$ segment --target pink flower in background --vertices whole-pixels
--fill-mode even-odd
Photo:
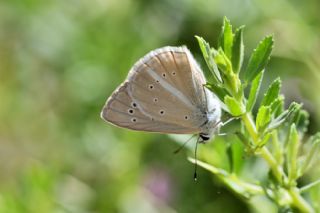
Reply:
[[[172,199],[173,192],[173,188],[172,179],[168,172],[163,169],[157,168],[153,169],[148,170],[146,173],[143,184],[145,188],[153,194],[156,198],[165,203],[169,203]]]

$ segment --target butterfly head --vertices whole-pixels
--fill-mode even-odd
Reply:
[[[200,139],[199,142],[203,143],[207,143],[211,138],[211,136],[203,133],[200,133],[199,135]]]
[[[203,125],[202,130],[199,134],[200,140],[201,143],[205,143],[212,139],[214,135],[215,135],[220,132],[219,131],[222,124],[220,118],[221,112],[220,108],[216,108],[208,113],[207,114],[207,120],[205,124]]]
[[[219,121],[215,122],[208,123],[205,127],[206,127],[200,134],[199,132],[200,142],[202,143],[206,143],[210,141],[214,136],[214,135],[218,134],[219,130],[221,126],[221,122]]]

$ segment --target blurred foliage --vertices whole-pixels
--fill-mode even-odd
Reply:
[[[250,202],[254,196],[264,196],[277,206],[279,212],[319,212],[317,204],[320,197],[313,196],[308,202],[305,198],[309,196],[311,191],[318,191],[320,179],[301,186],[298,182],[309,168],[313,166],[319,159],[320,132],[312,135],[306,143],[304,134],[307,130],[309,122],[309,113],[302,109],[300,104],[292,102],[288,108],[284,110],[284,96],[280,94],[281,86],[281,79],[277,78],[268,87],[260,103],[255,103],[262,81],[265,69],[270,58],[274,43],[273,36],[266,36],[251,54],[247,67],[242,67],[244,47],[242,32],[244,25],[234,31],[229,20],[225,17],[219,39],[218,49],[212,48],[203,38],[197,37],[203,55],[209,68],[213,73],[215,82],[206,83],[215,94],[218,88],[222,95],[217,96],[226,108],[226,112],[241,122],[235,133],[243,144],[246,155],[262,158],[267,166],[268,175],[262,178],[256,177],[250,181],[241,178],[243,166],[240,170],[233,170],[240,159],[235,157],[239,154],[240,150],[235,150],[229,145],[223,153],[228,154],[229,171],[214,162],[210,165],[210,159],[205,159],[206,155],[198,157],[205,161],[198,161],[200,166],[209,171],[235,193],[247,200],[254,209],[259,209],[261,202]],[[248,97],[244,93],[247,86],[251,86]],[[257,113],[252,113],[254,105],[258,105]],[[245,166],[249,161],[244,159],[241,163]],[[188,158],[191,162],[196,163],[196,159]],[[304,153],[300,152],[307,147],[308,151]],[[240,78],[239,72],[243,73],[243,79]]]
[[[107,97],[124,78],[134,62],[152,49],[167,45],[187,45],[203,65],[204,71],[208,72],[194,36],[199,34],[216,47],[223,16],[227,16],[235,26],[246,25],[245,34],[246,49],[251,51],[265,34],[274,34],[275,45],[271,61],[264,75],[265,82],[280,76],[283,81],[282,92],[288,102],[302,102],[310,114],[309,135],[320,128],[320,97],[317,93],[320,89],[320,56],[319,49],[320,17],[318,13],[320,2],[315,0],[301,1],[276,0],[222,1],[194,1],[180,0],[176,1],[116,0],[69,1],[55,0],[12,0],[0,2],[0,151],[0,212],[196,212],[248,212],[249,208],[244,201],[223,187],[219,182],[204,171],[200,170],[198,184],[193,183],[193,165],[187,162],[185,153],[171,154],[178,146],[171,137],[157,134],[138,133],[106,125],[99,117],[100,111]],[[236,158],[240,162],[234,169],[251,164],[256,166],[244,169],[246,177],[263,174],[266,170],[263,163],[249,157],[247,165],[241,164],[244,157],[233,136],[218,137],[213,143],[198,147],[200,152],[206,153],[207,148],[213,146],[215,151],[207,154],[211,161],[228,165],[225,153],[230,144],[237,152]],[[300,180],[301,185],[319,177],[320,169],[316,167],[310,169],[309,175]],[[264,209],[250,209],[255,212],[272,212],[273,207],[266,204],[265,200],[257,198],[254,202],[260,202]],[[316,190],[311,196],[319,196]]]

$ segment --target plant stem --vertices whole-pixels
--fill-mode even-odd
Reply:
[[[260,151],[260,155],[265,159],[271,168],[273,173],[277,179],[279,183],[287,182],[286,181],[287,177],[286,176],[281,167],[282,166],[279,166],[277,162],[270,152],[266,146],[262,147]]]
[[[312,208],[304,199],[300,194],[298,189],[295,187],[293,187],[288,190],[288,191],[292,198],[292,205],[298,209],[299,209],[300,212],[310,213],[314,213],[314,210]]]
[[[282,183],[287,178],[282,169],[278,164],[277,162],[270,152],[266,146],[262,147],[260,151],[260,155],[266,160],[270,167],[275,177],[277,178],[278,182]],[[252,118],[249,113],[245,113],[242,117],[243,123],[244,121],[245,126],[253,140],[254,144],[256,145],[258,144],[260,139],[258,133],[256,129]]]
[[[262,158],[264,158],[270,167],[274,175],[277,179],[278,181],[281,185],[287,183],[288,178],[287,177],[282,168],[277,162],[273,156],[270,152],[267,147],[263,146],[260,150],[260,154]],[[311,213],[315,211],[312,208],[304,199],[300,194],[300,190],[295,187],[290,187],[289,189],[285,187],[284,187],[284,189],[286,189],[290,195],[292,199],[292,201],[291,205],[297,208],[301,212],[306,212]],[[258,144],[260,140],[259,135],[255,127],[255,125],[251,116],[249,113],[246,113],[241,117],[247,130],[249,133],[252,139],[254,144],[256,145]]]
[[[249,199],[248,195],[261,195],[265,192],[261,186],[243,181],[233,174],[231,174],[224,170],[213,166],[204,162],[197,160],[198,165],[205,169],[206,169],[216,175],[217,178],[228,186],[233,190],[242,196]],[[196,163],[195,159],[189,157],[188,160],[192,162],[192,163]]]
[[[303,193],[307,191],[313,187],[319,184],[320,184],[320,179],[318,180],[313,182],[305,186],[300,188],[300,192]]]

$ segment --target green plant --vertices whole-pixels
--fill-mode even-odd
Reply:
[[[284,96],[280,94],[281,80],[278,78],[272,82],[266,91],[259,105],[255,107],[267,63],[270,58],[274,43],[273,36],[266,36],[258,45],[251,55],[246,68],[242,67],[244,55],[243,32],[243,26],[233,31],[230,22],[225,17],[217,49],[211,47],[203,38],[196,36],[205,60],[209,69],[213,75],[213,81],[207,83],[206,87],[216,94],[225,105],[225,109],[231,116],[239,118],[240,124],[234,135],[242,142],[246,155],[258,158],[262,158],[268,167],[269,172],[265,179],[258,179],[251,181],[244,180],[240,176],[240,172],[234,169],[237,163],[233,145],[226,148],[229,161],[229,170],[213,165],[205,153],[200,153],[199,158],[208,162],[198,161],[198,165],[210,171],[229,188],[242,198],[249,199],[258,195],[267,197],[278,207],[278,211],[311,212],[320,211],[319,207],[311,198],[307,199],[303,194],[317,187],[320,180],[300,187],[298,181],[314,163],[318,153],[320,140],[320,133],[310,137],[306,140],[306,133],[308,122],[308,113],[301,108],[301,104],[293,103],[286,109],[284,109]],[[191,157],[189,161],[196,162]],[[255,114],[254,108],[258,109]],[[305,150],[304,154],[301,150]]]

